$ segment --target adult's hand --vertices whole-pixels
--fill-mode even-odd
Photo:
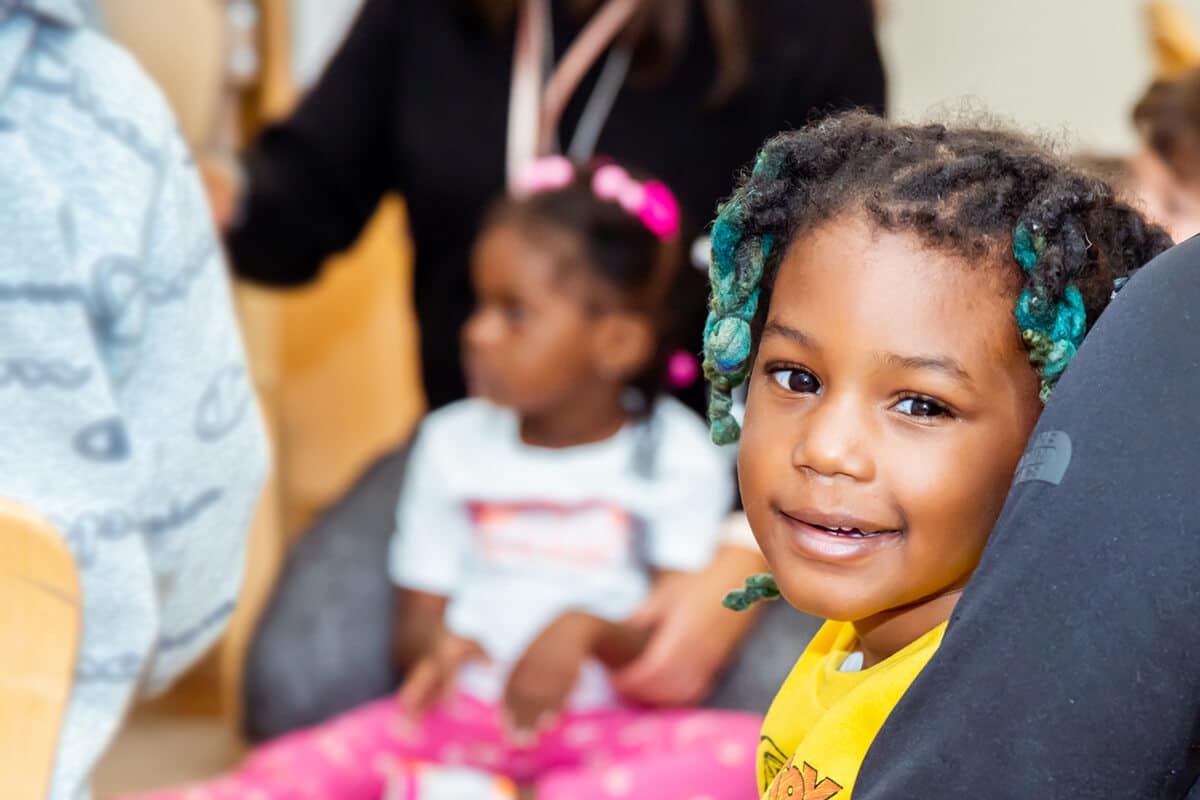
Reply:
[[[755,619],[756,611],[732,612],[722,606],[720,600],[728,590],[740,586],[747,575],[764,571],[765,562],[759,553],[742,546],[724,545],[717,552],[712,562],[704,571],[694,574],[674,574],[661,579],[633,621],[651,626],[653,630],[648,646],[637,659],[614,675],[616,689],[631,700],[655,706],[684,706],[699,703],[708,695],[720,672]]]

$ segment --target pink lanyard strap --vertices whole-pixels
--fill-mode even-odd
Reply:
[[[579,84],[604,51],[626,27],[640,6],[642,0],[608,0],[594,15],[565,53],[548,81],[544,78],[549,32],[549,0],[524,0],[519,5],[509,106],[506,160],[506,171],[509,189],[525,164],[550,152],[562,113]]]

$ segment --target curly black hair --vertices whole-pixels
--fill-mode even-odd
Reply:
[[[846,211],[861,211],[883,230],[912,232],[929,246],[972,260],[1008,267],[1022,288],[1015,309],[1018,327],[1041,379],[1044,400],[1097,316],[1112,298],[1115,282],[1172,245],[1167,234],[1117,197],[1103,180],[1077,170],[1026,136],[988,126],[904,125],[859,110],[831,117],[769,140],[718,215],[712,231],[711,297],[705,335],[705,374],[713,385],[709,413],[714,441],[722,445],[736,440],[740,430],[730,414],[731,392],[748,374],[778,268],[790,243],[818,224]]]

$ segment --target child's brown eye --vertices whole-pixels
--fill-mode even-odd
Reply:
[[[894,407],[901,413],[916,417],[936,417],[949,415],[949,409],[942,404],[929,398],[914,397],[902,400]]]
[[[816,376],[807,370],[801,369],[779,369],[772,373],[773,379],[783,388],[793,393],[816,394],[820,392],[821,386]]]

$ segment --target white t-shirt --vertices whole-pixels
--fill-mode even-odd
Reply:
[[[562,449],[535,448],[522,443],[515,413],[472,398],[431,413],[422,424],[397,512],[397,532],[392,539],[390,572],[399,587],[449,597],[445,623],[452,632],[478,642],[491,659],[464,667],[459,686],[485,702],[498,702],[511,668],[540,632],[562,613],[577,609],[615,622],[628,618],[646,598],[654,569],[696,571],[708,564],[719,538],[721,523],[732,503],[732,475],[727,457],[711,443],[702,421],[674,399],[660,399],[649,424],[631,424],[603,442]],[[613,699],[603,670],[598,664],[587,664],[570,704],[573,709],[606,704]],[[654,439],[652,468],[635,469],[650,435]]]

